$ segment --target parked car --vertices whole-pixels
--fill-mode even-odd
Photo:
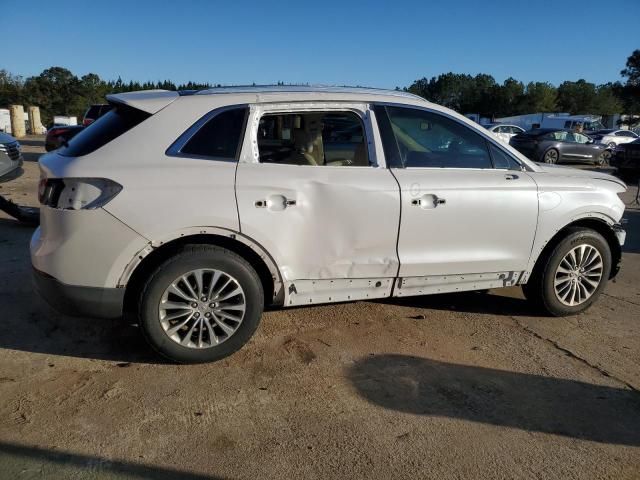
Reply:
[[[54,150],[67,143],[72,138],[85,128],[81,125],[64,125],[62,126],[53,126],[48,129],[45,139],[45,148],[47,152]]]
[[[567,162],[589,162],[601,165],[606,164],[611,154],[606,151],[606,147],[596,143],[586,135],[566,130],[550,129],[534,129],[514,136],[510,141],[510,145],[532,160],[552,164]]]
[[[636,175],[640,174],[640,139],[637,139],[629,143],[625,143],[617,146],[611,159],[611,165],[616,167],[621,175]]]
[[[632,142],[640,137],[637,134],[629,130],[602,129],[589,134],[589,136],[597,143],[605,145],[611,151],[615,150],[616,146],[626,143]]]
[[[94,104],[89,107],[84,116],[82,125],[87,126],[89,125],[112,109],[112,106],[108,104]]]
[[[19,142],[11,135],[4,133],[0,133],[0,179],[5,180],[18,172],[23,163],[23,158]]]
[[[518,126],[514,125],[500,124],[494,123],[492,124],[484,125],[484,127],[495,135],[500,139],[506,143],[509,143],[510,139],[514,136],[525,131],[524,129]]]
[[[255,332],[265,305],[290,306],[463,291],[522,285],[528,298],[551,315],[572,315],[587,309],[617,272],[625,233],[619,224],[625,205],[617,195],[627,189],[620,179],[598,172],[535,164],[473,122],[455,112],[405,92],[355,88],[286,87],[213,88],[195,93],[156,91],[117,94],[107,97],[114,110],[70,140],[68,145],[40,158],[41,178],[39,189],[42,222],[31,240],[31,256],[38,292],[59,310],[77,315],[112,318],[124,315],[134,319],[153,348],[176,362],[215,361],[240,349]]]

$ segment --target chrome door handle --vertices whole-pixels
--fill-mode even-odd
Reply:
[[[519,178],[520,177],[516,174],[506,174],[505,176],[505,180],[514,180]]]
[[[271,195],[263,200],[258,200],[253,203],[256,208],[267,208],[273,211],[279,211],[283,210],[288,207],[296,205],[296,200],[292,200],[288,199],[282,195]]]
[[[446,199],[438,197],[437,195],[431,194],[424,194],[420,198],[411,200],[411,206],[418,206],[424,209],[430,209],[435,208],[439,205],[443,205],[446,204]]]

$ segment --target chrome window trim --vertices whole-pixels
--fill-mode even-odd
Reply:
[[[165,155],[174,157],[218,161],[237,163],[239,158],[246,130],[249,113],[249,104],[235,104],[218,108],[211,111],[204,115],[199,119],[177,138],[165,151]],[[184,153],[182,149],[201,128],[210,120],[218,115],[227,111],[238,109],[244,109],[245,113],[244,117],[243,124],[234,158],[226,157],[222,157]]]

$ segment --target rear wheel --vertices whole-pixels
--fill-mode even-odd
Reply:
[[[262,285],[256,272],[243,258],[224,248],[203,245],[186,247],[180,252],[160,265],[152,274],[144,287],[139,300],[139,321],[145,338],[156,351],[173,361],[181,363],[198,363],[218,360],[233,353],[242,347],[254,333],[259,323],[264,303]]]
[[[547,150],[544,155],[543,158],[544,163],[551,164],[555,164],[557,163],[559,158],[559,154],[558,150],[552,148],[552,149]]]
[[[583,228],[573,228],[567,235],[548,255],[540,258],[529,281],[522,287],[526,297],[552,315],[561,316],[577,314],[587,309],[597,298],[606,284],[611,270],[612,257],[608,243],[600,234],[592,230]]]

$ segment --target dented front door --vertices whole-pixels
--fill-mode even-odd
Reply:
[[[253,108],[237,172],[236,190],[241,232],[263,246],[276,261],[285,283],[300,280],[378,279],[395,277],[398,269],[396,246],[399,225],[400,197],[398,185],[388,169],[376,165],[367,109],[352,106],[350,110],[358,113],[366,127],[366,140],[373,166],[291,165],[259,162],[256,139],[259,117],[265,113],[262,107]],[[341,106],[325,106],[324,110],[332,108],[339,110]],[[293,112],[306,107],[296,108],[289,106]]]

